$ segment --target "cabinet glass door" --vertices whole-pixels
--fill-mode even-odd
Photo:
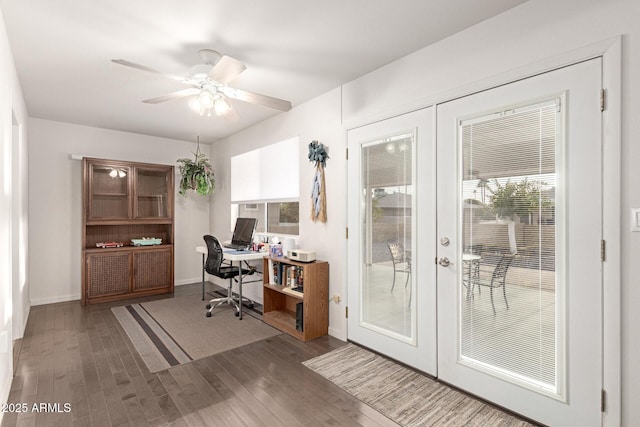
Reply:
[[[156,169],[136,168],[136,175],[135,216],[137,218],[170,218],[169,203],[170,194],[169,189],[170,174],[169,170],[163,169]]]
[[[104,165],[92,164],[90,168],[90,185],[89,198],[90,198],[88,215],[90,219],[126,219],[130,217],[129,202],[129,187],[130,168],[114,165]]]

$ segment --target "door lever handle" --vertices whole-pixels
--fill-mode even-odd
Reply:
[[[450,260],[446,257],[441,257],[438,262],[442,267],[448,267],[450,264]]]

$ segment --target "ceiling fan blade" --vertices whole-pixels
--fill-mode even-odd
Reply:
[[[244,71],[246,67],[243,63],[234,58],[227,55],[223,55],[208,74],[209,77],[215,81],[226,85]]]
[[[154,98],[143,100],[142,102],[151,104],[155,104],[171,100],[182,98],[189,96],[196,95],[200,93],[200,89],[196,88],[188,88],[161,96]]]
[[[229,87],[222,89],[222,90],[226,96],[246,102],[265,106],[286,112],[292,108],[292,104],[288,101],[268,96]]]
[[[192,82],[188,78],[161,72],[145,66],[121,59],[112,59],[112,62],[122,65],[130,67],[144,71],[156,74],[175,80],[185,83],[192,84]]]

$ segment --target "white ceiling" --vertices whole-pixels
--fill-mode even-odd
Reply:
[[[197,51],[210,48],[236,58],[247,65],[247,70],[231,82],[231,86],[291,101],[294,107],[399,58],[524,2],[526,0],[334,0],[312,1],[290,0],[93,0],[0,0],[0,6],[29,113],[32,117],[191,141],[199,134],[202,142],[210,143],[277,114],[286,114],[265,107],[233,101],[241,120],[233,123],[220,118],[200,117],[189,109],[186,99],[151,105],[140,101],[185,88],[180,83],[152,74],[112,63],[110,59],[123,59],[171,74],[186,75],[190,67],[201,62]]]

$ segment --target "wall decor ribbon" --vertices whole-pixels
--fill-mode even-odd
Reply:
[[[314,221],[327,222],[326,204],[325,183],[324,169],[326,165],[326,161],[329,157],[327,150],[324,145],[315,140],[313,140],[309,145],[309,152],[308,157],[310,162],[315,163],[315,170],[312,187],[311,198],[311,219]]]

